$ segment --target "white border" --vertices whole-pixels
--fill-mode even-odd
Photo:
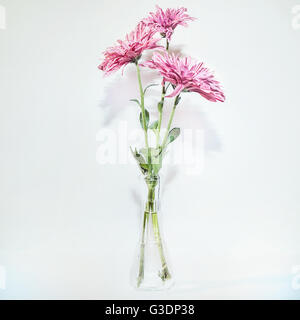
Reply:
[[[2,5],[0,5],[0,29],[5,30],[6,28],[6,10],[4,6]]]

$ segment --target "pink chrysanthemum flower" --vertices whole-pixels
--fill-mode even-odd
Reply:
[[[104,53],[104,59],[98,68],[103,71],[108,75],[115,71],[119,70],[123,66],[125,66],[129,63],[134,62],[139,59],[143,51],[147,49],[152,49],[160,47],[157,43],[160,39],[152,38],[156,31],[150,30],[144,23],[139,23],[134,31],[126,35],[126,39],[124,41],[118,40],[118,45],[108,48]]]
[[[166,97],[173,97],[178,95],[182,91],[196,92],[200,94],[206,99],[214,102],[218,101],[225,102],[225,97],[219,83],[208,69],[203,67],[203,63],[196,63],[189,57],[180,58],[174,54],[169,54],[165,52],[160,53],[155,51],[151,60],[144,62],[142,66],[158,70],[163,77],[165,81],[170,82],[175,88],[173,92]]]
[[[195,20],[195,18],[191,17],[186,13],[187,9],[182,7],[178,9],[173,9],[169,8],[164,11],[158,6],[156,6],[157,12],[150,12],[149,17],[145,18],[142,22],[154,30],[160,33],[164,38],[165,36],[169,42],[175,29],[178,25],[187,26],[186,20],[187,21]]]

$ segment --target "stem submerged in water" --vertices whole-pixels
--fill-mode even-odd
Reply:
[[[156,241],[159,251],[161,261],[162,265],[162,270],[159,274],[159,275],[163,281],[164,281],[171,278],[171,276],[167,266],[166,260],[164,255],[162,242],[160,234],[157,216],[157,213],[153,213],[152,216],[152,223],[154,231]]]
[[[145,211],[144,213],[143,222],[142,239],[140,249],[140,256],[139,271],[137,283],[137,287],[139,287],[144,278],[144,264],[145,246],[145,233],[146,225],[148,222],[149,218],[149,214]]]
[[[148,196],[145,208],[143,220],[142,238],[141,240],[139,262],[139,270],[137,282],[137,287],[140,287],[144,279],[145,273],[144,274],[145,262],[145,242],[146,234],[151,228],[149,227],[151,223],[155,242],[157,246],[159,253],[161,264],[161,269],[159,272],[159,277],[164,281],[171,279],[171,275],[167,266],[167,265],[164,253],[162,241],[160,233],[157,215],[156,208],[155,189],[157,184],[157,180],[153,181],[147,181],[148,189]]]

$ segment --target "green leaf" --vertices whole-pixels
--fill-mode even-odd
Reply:
[[[150,167],[152,169],[154,174],[157,174],[161,168],[162,166],[162,160],[166,152],[166,149],[162,150],[162,147],[154,148],[149,147],[151,148],[141,148],[139,151],[139,152],[145,160],[146,158],[148,163],[146,164],[147,170],[148,171]],[[150,155],[150,162],[148,162],[149,157]]]
[[[145,94],[148,88],[159,85],[157,84],[151,84],[147,86],[146,86],[144,90],[144,94]]]
[[[162,166],[162,161],[164,153],[161,152],[163,151],[161,147],[157,147],[159,148],[155,148],[152,160],[152,167],[155,174],[159,174],[158,173]]]
[[[178,105],[181,99],[182,98],[178,95],[176,98],[175,103],[176,107]]]
[[[141,106],[140,103],[141,102],[137,99],[130,99],[129,101],[135,102],[140,106]]]
[[[143,156],[139,153],[138,153],[136,149],[135,150],[134,152],[130,146],[130,149],[140,168],[143,174],[147,173],[148,169],[148,165],[145,160]]]
[[[139,151],[143,156],[146,160],[147,159],[146,163],[147,162],[148,164],[148,149],[146,148],[141,148]],[[150,158],[151,156],[151,148],[149,148]]]
[[[170,130],[170,132],[169,132],[167,140],[169,142],[167,142],[168,144],[174,141],[180,134],[180,128],[172,128],[174,129]]]
[[[150,155],[150,162],[151,164],[155,164],[159,163],[159,157],[161,153],[161,147],[155,148],[149,147],[151,148],[141,148],[139,151],[147,161],[148,163],[148,159]]]
[[[143,157],[135,148],[134,152],[130,146],[130,148],[132,153],[135,159],[140,163],[146,163],[144,158]]]
[[[166,89],[166,92],[171,84],[170,82],[169,82],[165,89]]]
[[[143,115],[141,111],[140,113],[140,119],[141,127],[146,130],[148,129],[149,121],[149,113],[147,109],[145,109],[145,116],[146,128],[144,128],[143,117]]]
[[[154,173],[154,174],[158,174],[159,170],[161,169],[162,165],[161,161],[157,164],[153,164],[152,166]]]
[[[158,120],[154,121],[149,127],[149,129],[151,129],[156,130],[158,126]]]

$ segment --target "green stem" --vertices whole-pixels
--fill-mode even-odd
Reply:
[[[166,91],[165,84],[163,84],[162,87],[161,102],[160,100],[158,111],[159,111],[158,128],[157,126],[156,137],[156,148],[158,148],[159,144],[160,137],[160,133],[162,120],[162,115],[164,102]]]
[[[165,257],[163,250],[162,240],[161,239],[158,222],[157,213],[155,212],[156,213],[152,213],[152,223],[155,237],[156,241],[158,247],[161,260],[162,268],[162,272],[160,272],[160,276],[163,281],[164,281],[171,278],[171,275],[168,269]]]
[[[137,283],[137,287],[139,287],[144,278],[144,265],[145,247],[145,232],[146,226],[148,223],[149,217],[149,213],[145,211],[144,213],[143,224],[142,236],[140,250],[140,256],[139,271]]]
[[[149,221],[149,216],[152,212],[154,208],[155,194],[155,188],[156,182],[153,186],[151,183],[147,183],[148,187],[148,197],[144,213],[143,222],[142,236],[140,248],[139,268],[139,272],[137,282],[137,286],[138,288],[141,284],[144,278],[144,270],[145,250],[145,234],[146,226],[148,225]]]
[[[145,140],[146,148],[149,148],[148,137],[146,123],[145,109],[144,104],[144,92],[143,90],[141,78],[139,64],[138,66],[138,62],[136,62],[137,72],[139,86],[141,101],[141,105],[142,115],[143,125]]]
[[[144,93],[141,78],[140,70],[138,62],[136,62],[137,72],[139,86],[141,101],[142,118],[143,128],[144,132],[145,144],[147,151],[147,158],[148,156],[147,162],[149,166],[149,172],[151,172],[151,157],[149,148],[148,135],[148,129],[146,123],[146,119],[144,101]]]
[[[162,114],[163,110],[164,102],[166,91],[165,83],[163,83],[162,86],[162,91],[160,104],[159,109],[159,114],[158,127],[156,133],[156,148],[158,148],[159,144],[160,134],[162,119]],[[169,48],[169,42],[167,38],[166,40],[166,49],[168,52]]]
[[[172,110],[168,123],[166,132],[162,143],[161,148],[164,149],[166,144],[169,132],[174,116],[177,104],[178,104],[178,96],[176,96]]]
[[[142,235],[140,250],[139,271],[137,281],[137,287],[141,287],[140,286],[144,279],[145,257],[145,237],[146,231],[149,227],[149,220],[151,215],[151,219],[154,235],[155,241],[158,248],[162,267],[159,273],[160,278],[165,281],[171,278],[171,275],[167,266],[166,259],[164,253],[162,241],[160,233],[157,215],[155,204],[155,189],[157,185],[157,180],[147,180],[148,191],[148,195],[144,213]]]

